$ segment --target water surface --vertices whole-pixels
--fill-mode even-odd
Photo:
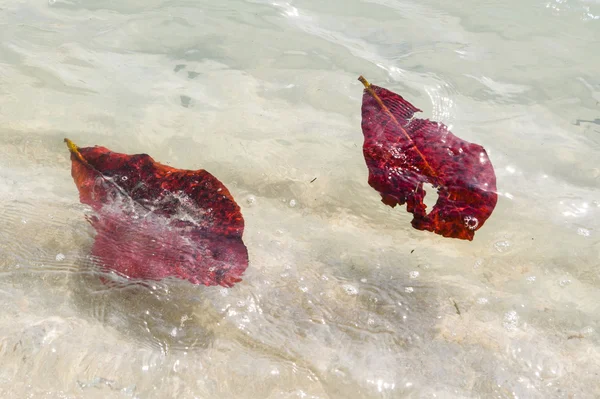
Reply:
[[[0,1],[0,341],[0,396],[8,398],[486,398],[599,398],[600,198],[600,3],[596,0],[463,1],[351,0],[274,2],[265,0]],[[242,283],[229,290],[168,280],[147,286],[126,284],[103,286],[87,258],[95,235],[83,216],[87,208],[79,203],[63,136],[83,146],[99,144],[120,152],[151,154],[156,160],[180,168],[205,168],[226,184],[243,209],[251,264]],[[402,94],[428,117],[448,124],[457,136],[484,145],[496,169],[500,197],[496,211],[470,243],[413,230],[406,210],[386,208],[368,185],[360,129],[361,73],[374,83]]]

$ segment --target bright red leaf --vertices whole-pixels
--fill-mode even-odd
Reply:
[[[361,76],[359,80],[365,85],[362,107],[362,128],[364,136],[363,152],[369,172],[369,185],[381,194],[383,203],[391,206],[407,204],[407,211],[414,215],[412,222],[413,227],[420,230],[427,230],[448,237],[472,240],[477,229],[481,228],[492,213],[497,202],[496,179],[493,167],[484,148],[461,139],[452,134],[445,125],[433,121],[413,118],[414,114],[421,111],[400,96],[384,88],[372,85]],[[423,201],[425,194],[423,186],[427,182],[437,189],[438,201],[428,213]]]
[[[227,189],[219,180],[205,170],[180,170],[156,162],[147,154],[130,155],[115,153],[104,147],[79,148],[69,140],[65,139],[71,153],[72,175],[80,194],[80,201],[92,207],[96,214],[89,219],[97,233],[91,253],[105,270],[113,270],[129,278],[159,280],[170,276],[187,280],[195,284],[231,286],[238,282],[248,265],[248,252],[242,240],[244,221],[240,209]]]

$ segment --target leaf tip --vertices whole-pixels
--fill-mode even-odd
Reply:
[[[366,88],[368,89],[371,85],[361,74],[358,79],[365,87]]]

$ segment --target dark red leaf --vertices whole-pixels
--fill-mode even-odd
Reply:
[[[242,240],[244,221],[240,209],[227,189],[219,180],[205,170],[180,170],[156,162],[146,154],[130,155],[115,153],[104,147],[79,148],[69,140],[65,139],[71,152],[72,175],[80,194],[80,201],[92,207],[96,214],[89,219],[97,232],[92,252],[104,269],[113,270],[129,278],[159,280],[170,276],[184,279],[196,284],[231,286],[238,282],[248,265],[248,252]]]
[[[364,136],[363,152],[369,172],[369,185],[381,194],[383,203],[391,206],[407,204],[407,211],[415,215],[411,223],[415,229],[432,231],[445,237],[472,240],[477,229],[481,228],[492,213],[497,202],[496,179],[493,167],[484,148],[456,137],[441,123],[415,118],[414,114],[421,111],[400,96],[386,89],[370,84],[362,76],[358,79],[365,85],[362,107],[362,128]],[[437,189],[438,199],[429,214],[423,201],[425,194],[423,183],[428,183]]]

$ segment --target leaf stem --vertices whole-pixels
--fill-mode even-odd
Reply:
[[[85,160],[79,151],[79,149],[77,145],[69,139],[68,138],[64,138],[64,142],[66,143],[68,148],[70,152],[76,156],[79,161],[89,166],[88,162]]]
[[[387,106],[383,102],[383,101],[377,94],[370,83],[369,83],[361,74],[358,79],[365,86],[365,90],[373,97],[381,108],[391,119],[409,141],[419,156],[423,161],[431,176],[437,180],[437,174],[429,164],[423,153],[419,150],[414,141],[407,132]]]
[[[77,159],[80,162],[105,181],[112,185],[119,191],[121,195],[131,198],[131,196],[127,192],[111,179],[108,178],[101,172],[89,163],[82,155],[79,150],[79,148],[74,142],[67,138],[64,138],[64,142],[66,143],[69,150]],[[138,204],[147,210],[151,210],[143,204],[138,202]]]

